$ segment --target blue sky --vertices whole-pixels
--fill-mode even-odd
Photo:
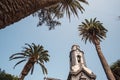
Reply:
[[[89,42],[86,44],[82,41],[78,31],[78,26],[84,19],[88,19],[97,17],[97,20],[100,20],[103,24],[108,30],[107,34],[107,38],[101,42],[101,46],[103,53],[109,64],[110,65],[117,60],[120,59],[120,54],[119,56],[120,48],[120,42],[119,44],[120,38],[120,21],[117,16],[120,16],[120,9],[119,11],[120,5],[120,0],[93,0],[88,0],[89,4],[90,5],[85,5],[83,4],[84,9],[85,7],[85,11],[83,14],[79,13],[79,19],[78,19],[73,16],[72,15],[71,22],[66,18],[61,19],[62,25],[57,27],[53,30],[49,31],[47,26],[45,25],[38,27],[36,27],[39,18],[30,16],[26,18],[25,18],[18,22],[13,24],[8,27],[4,29],[0,30],[0,68],[4,69],[7,72],[11,74],[19,76],[20,73],[25,63],[23,63],[19,65],[14,69],[13,68],[14,64],[18,61],[17,60],[11,61],[9,61],[9,56],[17,52],[21,52],[22,48],[22,47],[26,46],[23,44],[27,43],[31,44],[32,43],[43,45],[45,49],[49,51],[50,57],[50,62],[47,63],[46,66],[48,69],[48,77],[52,77],[61,79],[62,80],[66,80],[69,73],[69,55],[71,48],[71,47],[74,43],[79,45],[81,50],[84,51],[86,60],[87,66],[90,69],[96,74],[97,78],[96,80],[107,80],[107,79],[104,72],[98,57],[95,50],[94,45],[90,44]],[[43,75],[41,69],[38,64],[36,66],[33,75],[28,74],[25,78],[25,80],[43,80]]]

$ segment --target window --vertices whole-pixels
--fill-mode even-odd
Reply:
[[[81,61],[81,57],[82,56],[78,55],[77,56],[78,63],[82,62]]]

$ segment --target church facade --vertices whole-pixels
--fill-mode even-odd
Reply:
[[[70,69],[69,74],[67,80],[95,80],[96,79],[96,75],[89,69],[88,69],[86,65],[84,56],[84,52],[79,49],[81,48],[77,45],[73,45],[71,49],[70,56],[69,55],[70,59]]]

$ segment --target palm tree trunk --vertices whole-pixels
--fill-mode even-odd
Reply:
[[[31,14],[32,14],[40,9],[45,8],[43,7],[47,7],[53,5],[62,1],[63,0],[0,0],[0,29],[4,28],[9,25],[22,19],[23,18],[24,18],[30,15]]]
[[[18,80],[24,80],[25,77],[29,72],[32,67],[32,65],[33,67],[35,63],[31,57],[29,60],[25,65],[21,73],[20,79]]]
[[[115,80],[115,77],[114,77],[110,68],[101,50],[100,46],[100,42],[98,41],[96,42],[95,40],[95,44],[96,50],[97,52],[102,65],[108,79],[109,80]]]

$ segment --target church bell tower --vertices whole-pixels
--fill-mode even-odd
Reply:
[[[69,55],[70,59],[70,70],[67,80],[95,80],[96,78],[96,77],[91,70],[87,68],[85,61],[84,54],[84,52],[79,49],[81,48],[77,45],[73,45],[71,49],[70,56]]]

